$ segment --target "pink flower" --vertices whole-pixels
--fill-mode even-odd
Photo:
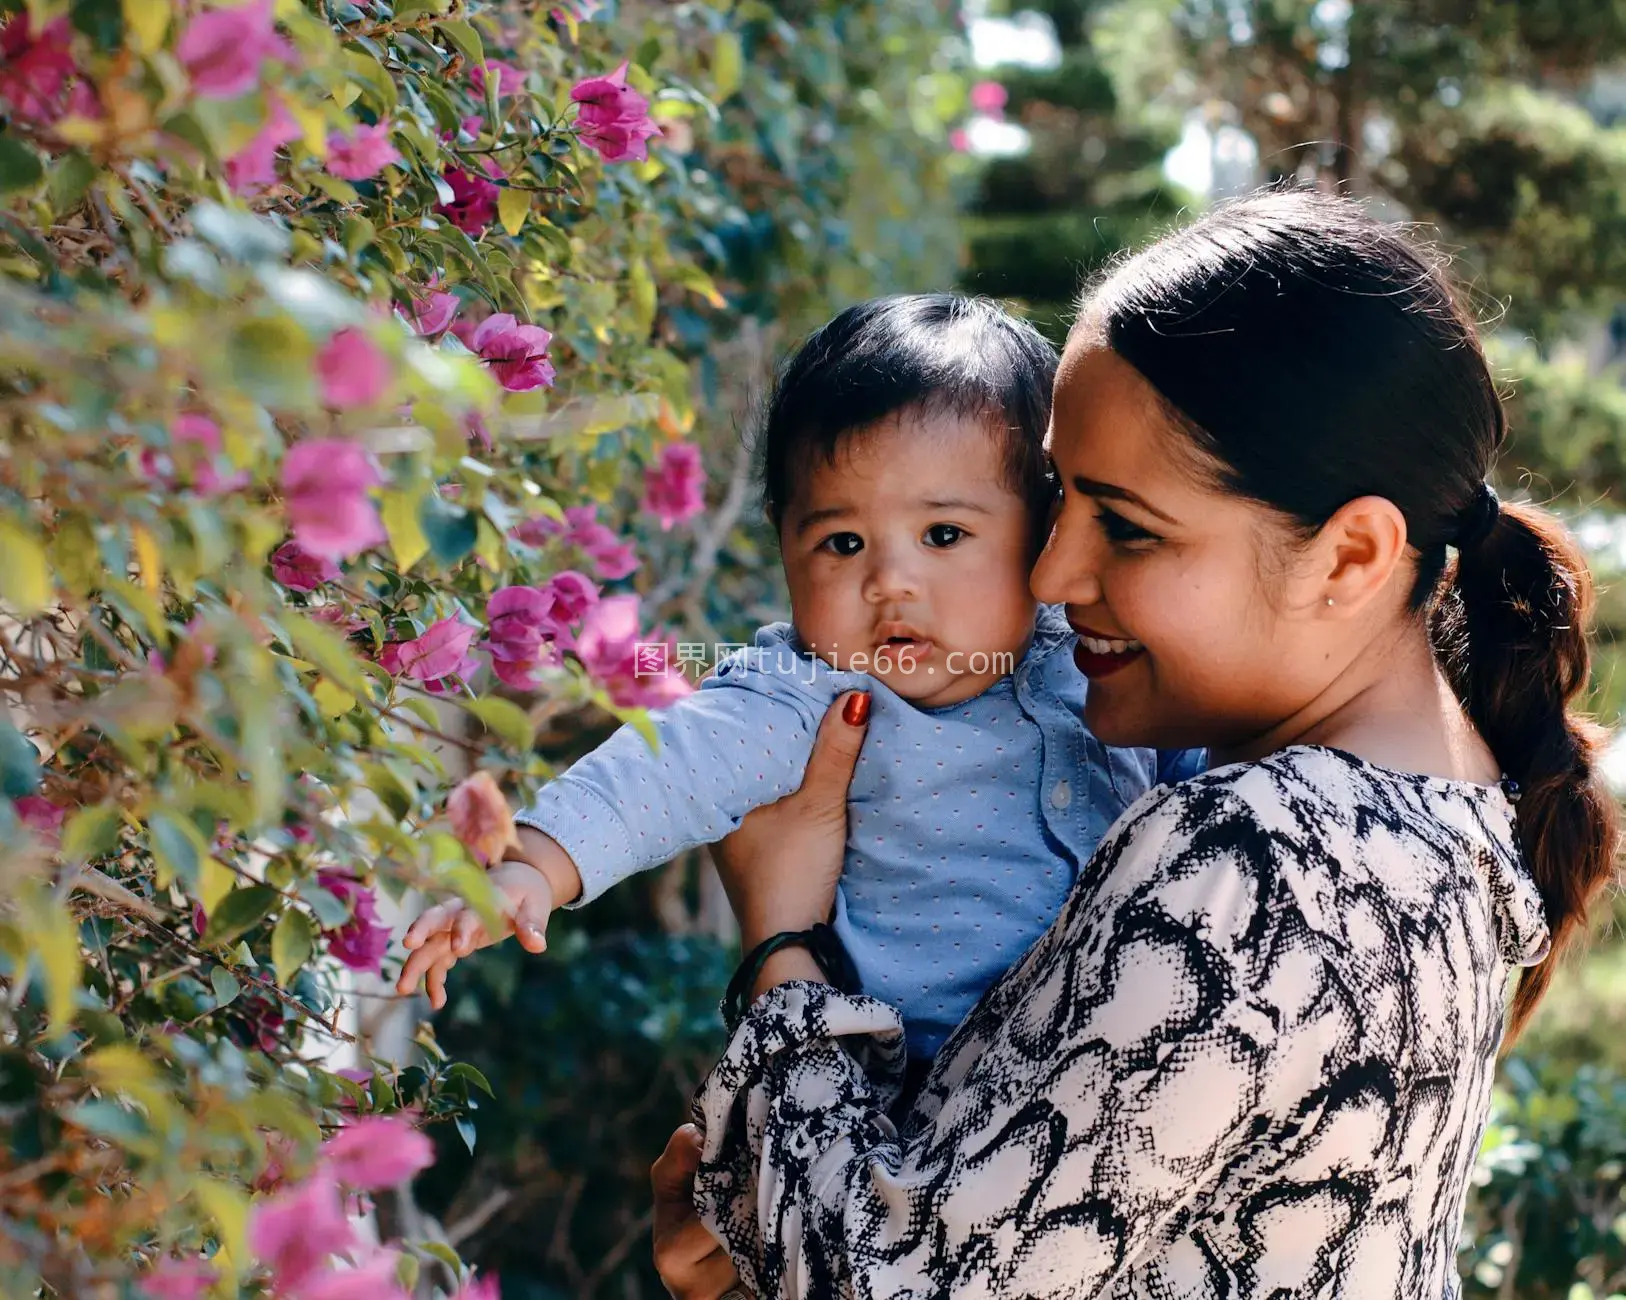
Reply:
[[[262,64],[268,59],[292,62],[293,49],[275,32],[273,22],[273,0],[252,0],[236,7],[204,9],[192,19],[176,44],[175,55],[189,75],[194,90],[202,98],[230,98],[247,92],[257,84]]]
[[[325,1268],[330,1255],[352,1249],[357,1241],[344,1211],[337,1183],[330,1172],[320,1169],[308,1179],[279,1196],[256,1204],[252,1209],[248,1227],[248,1244],[253,1255],[272,1269],[274,1289],[280,1294],[297,1294],[304,1283]]]
[[[443,173],[443,179],[453,192],[454,198],[450,203],[438,204],[435,211],[444,215],[455,225],[473,238],[480,237],[496,215],[500,188],[487,179],[475,176],[461,169],[453,168]]]
[[[639,597],[631,595],[607,597],[588,611],[576,640],[575,653],[592,678],[603,686],[617,706],[659,708],[691,692],[691,686],[676,668],[669,644],[639,634]]]
[[[434,1153],[430,1139],[401,1118],[394,1116],[371,1116],[357,1119],[347,1124],[321,1146],[320,1157],[328,1172],[340,1183],[350,1188],[365,1191],[394,1187],[433,1163]]]
[[[218,1271],[200,1258],[186,1261],[171,1259],[163,1260],[138,1282],[141,1292],[152,1300],[199,1300],[218,1278]]]
[[[489,1275],[483,1278],[471,1273],[469,1280],[455,1295],[451,1300],[501,1300],[497,1277]]]
[[[325,405],[339,409],[373,404],[384,394],[390,382],[390,369],[386,356],[365,332],[355,327],[348,327],[335,331],[316,357],[316,369]]]
[[[290,540],[281,545],[270,557],[273,579],[291,591],[310,592],[325,583],[338,580],[341,575],[340,569],[329,557],[306,550],[298,541]]]
[[[984,80],[972,85],[969,94],[970,104],[974,111],[984,115],[996,117],[1001,116],[1008,99],[1008,93],[1005,87],[996,81]]]
[[[646,470],[642,508],[657,517],[664,532],[701,512],[704,507],[703,488],[705,478],[699,450],[695,445],[684,443],[668,443],[663,447],[658,465]]]
[[[335,132],[329,134],[327,169],[332,175],[348,180],[361,180],[373,176],[384,166],[401,161],[400,157],[390,140],[391,128],[388,122],[358,126],[350,136]]]
[[[596,521],[596,505],[566,508],[564,524],[542,516],[533,516],[514,528],[511,535],[526,545],[543,546],[551,538],[564,535],[566,542],[587,554],[593,561],[599,577],[605,580],[615,580],[628,576],[639,567],[640,562],[631,545],[623,542],[612,529]]]
[[[627,85],[628,62],[624,61],[611,75],[584,79],[573,87],[570,97],[580,105],[577,130],[579,137],[608,162],[647,158],[646,140],[660,134],[660,130],[648,116],[648,100]]]
[[[358,631],[367,626],[367,622],[365,618],[353,614],[341,604],[328,603],[305,610],[306,614],[314,620],[333,627],[347,635]],[[294,830],[295,837],[303,841],[311,839],[307,828],[299,827]]]
[[[468,411],[464,417],[464,425],[468,439],[477,442],[482,451],[491,451],[494,446],[494,440],[485,419],[478,411]]]
[[[969,133],[963,128],[956,128],[949,134],[949,144],[953,151],[963,153],[970,151],[971,145]]]
[[[375,897],[372,890],[347,874],[339,871],[322,871],[318,873],[318,884],[352,907],[352,917],[341,926],[327,930],[329,952],[350,969],[376,974],[381,970],[383,958],[390,944],[390,931],[378,922]]]
[[[219,426],[208,416],[195,412],[186,412],[178,416],[171,430],[172,451],[166,453],[154,448],[143,448],[140,459],[141,471],[150,479],[173,491],[188,484],[202,496],[208,497],[243,488],[251,478],[246,471],[222,474],[218,465],[221,437]],[[177,472],[177,458],[190,469],[190,478]],[[182,455],[182,449],[190,446],[197,449]]]
[[[40,841],[53,850],[59,846],[61,828],[67,812],[65,808],[40,795],[26,795],[14,799],[13,804],[17,817]]]
[[[301,136],[300,128],[279,98],[267,95],[268,115],[259,132],[240,150],[225,160],[225,173],[228,184],[234,193],[245,196],[254,196],[277,180],[275,165],[277,149]]]
[[[306,551],[334,560],[346,559],[387,539],[376,509],[366,493],[382,481],[361,445],[341,439],[319,439],[295,445],[285,458],[282,477],[285,507],[295,539]]]
[[[493,670],[500,680],[517,689],[533,689],[538,683],[534,673],[542,667],[559,663],[558,644],[567,635],[566,622],[554,596],[547,591],[525,586],[511,586],[497,590],[489,599],[486,612],[489,626],[487,648],[493,659]]]
[[[409,321],[420,335],[429,337],[443,333],[452,323],[460,306],[460,301],[456,294],[431,290],[426,298],[413,297],[410,301],[408,316]]]
[[[487,57],[485,66],[472,65],[469,73],[470,81],[476,92],[484,95],[487,76],[496,75],[496,93],[499,100],[518,91],[523,87],[525,78],[521,70],[505,62]]]
[[[447,815],[454,835],[469,848],[479,862],[485,864],[501,861],[504,851],[518,842],[510,808],[495,780],[488,771],[481,770],[468,777],[454,789],[447,801]]]
[[[509,391],[524,391],[552,385],[555,375],[547,350],[552,338],[550,332],[540,327],[519,324],[511,313],[498,313],[481,322],[472,337],[472,349],[484,359],[501,385]]]
[[[647,158],[646,140],[660,134],[660,130],[648,116],[648,100],[627,85],[628,62],[624,61],[611,75],[585,79],[573,87],[570,97],[580,105],[577,130],[579,137],[608,162]]]
[[[571,570],[565,570],[553,576],[545,590],[552,599],[564,622],[571,624],[577,623],[600,599],[600,588],[584,574]]]
[[[71,31],[67,18],[56,18],[47,23],[36,36],[32,31],[30,15],[24,12],[11,15],[0,27],[0,98],[21,121],[47,125],[55,122],[63,115],[63,90],[78,72],[69,49]]]
[[[299,1288],[297,1300],[410,1300],[410,1294],[402,1288],[398,1280],[399,1252],[392,1249],[376,1248],[353,1267],[329,1271],[310,1280]]]
[[[416,680],[428,682],[455,674],[466,676],[472,667],[468,651],[478,629],[456,617],[448,617],[433,624],[420,636],[412,640],[388,643],[381,648],[378,662],[393,675],[404,675]]]

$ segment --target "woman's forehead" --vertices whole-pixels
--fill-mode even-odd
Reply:
[[[1068,346],[1057,374],[1049,442],[1053,456],[1071,453],[1131,452],[1164,443],[1171,430],[1156,391],[1124,360],[1105,346]]]

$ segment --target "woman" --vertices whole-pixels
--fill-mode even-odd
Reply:
[[[1510,970],[1519,969],[1510,1027],[1523,1027],[1611,871],[1616,812],[1593,766],[1599,732],[1566,710],[1587,679],[1588,572],[1558,521],[1533,505],[1501,505],[1484,481],[1506,425],[1474,328],[1425,254],[1345,200],[1278,191],[1229,205],[1123,264],[1085,298],[1057,379],[1051,447],[1064,494],[1053,534],[1031,580],[1040,600],[1064,604],[1081,640],[1089,726],[1107,744],[1209,748],[1209,773],[1150,793],[1123,816],[1079,878],[1060,918],[951,1036],[899,1131],[887,1116],[896,1086],[898,1016],[882,1003],[837,991],[808,946],[781,946],[755,971],[752,1002],[696,1103],[705,1128],[695,1200],[752,1293],[765,1296],[1410,1297],[1453,1295],[1462,1203],[1486,1116]],[[840,863],[838,754],[824,754],[806,791],[743,830],[726,863],[747,949],[827,916]],[[656,1172],[667,1196],[656,1256],[675,1295],[717,1295],[733,1273],[669,1208],[694,1151],[681,1134]]]

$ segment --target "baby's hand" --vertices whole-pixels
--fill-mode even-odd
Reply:
[[[545,935],[548,919],[556,903],[547,875],[527,862],[506,861],[489,871],[488,878],[503,899],[504,927],[500,933],[492,935],[476,910],[459,899],[432,906],[414,921],[402,942],[410,954],[398,980],[397,991],[404,995],[413,993],[422,977],[434,1010],[445,1006],[445,976],[458,960],[479,949],[499,942],[516,933],[522,946],[532,953],[541,953],[546,947]]]

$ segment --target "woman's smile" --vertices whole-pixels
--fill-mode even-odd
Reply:
[[[1138,641],[1126,638],[1110,637],[1068,620],[1079,638],[1074,650],[1074,660],[1080,671],[1094,681],[1117,672],[1146,655],[1145,647]]]

